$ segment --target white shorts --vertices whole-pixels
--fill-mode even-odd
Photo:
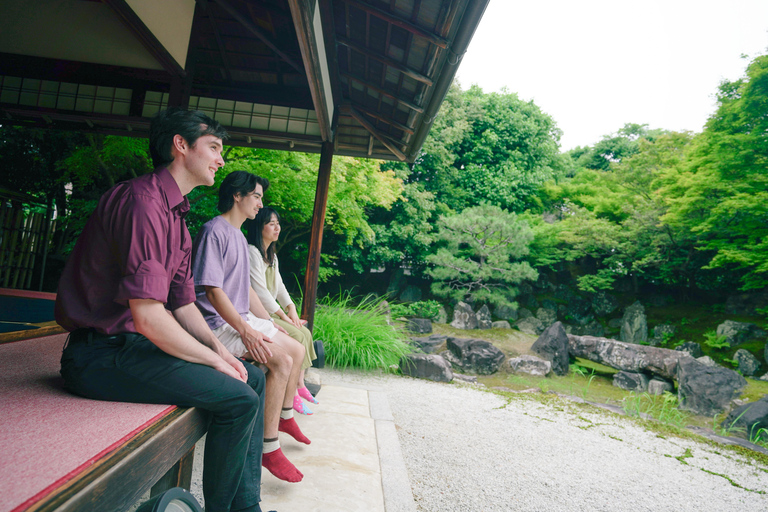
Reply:
[[[241,336],[230,324],[226,323],[212,331],[228,351],[237,357],[242,357],[248,352],[242,341]],[[271,321],[255,317],[252,313],[248,312],[246,316],[247,323],[254,329],[260,332],[270,338],[272,338],[279,332]]]

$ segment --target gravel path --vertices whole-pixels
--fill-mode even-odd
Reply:
[[[323,384],[360,386],[385,392],[394,417],[415,500],[419,511],[610,511],[768,511],[768,467],[717,446],[671,437],[665,439],[634,424],[630,419],[562,401],[546,405],[523,397],[510,399],[469,387],[394,376],[340,372],[326,369],[321,372]]]

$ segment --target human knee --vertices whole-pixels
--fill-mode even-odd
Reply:
[[[267,365],[270,372],[274,372],[274,374],[286,377],[289,375],[293,363],[293,359],[287,351],[281,350],[273,350],[273,355],[269,360]]]
[[[244,389],[242,393],[232,399],[229,409],[231,414],[235,417],[255,417],[258,413],[259,409],[261,406],[261,399],[257,391],[249,387]]]

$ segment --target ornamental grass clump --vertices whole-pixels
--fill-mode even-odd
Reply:
[[[340,369],[353,368],[364,370],[381,369],[388,371],[392,365],[398,365],[400,358],[413,350],[406,344],[407,338],[403,333],[387,323],[387,318],[381,307],[381,300],[363,300],[356,303],[348,292],[337,296],[327,297],[320,301],[315,316],[313,333],[315,338],[323,341],[326,357],[326,362],[329,366]]]

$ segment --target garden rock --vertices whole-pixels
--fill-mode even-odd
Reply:
[[[666,392],[672,393],[674,389],[674,385],[670,382],[666,380],[655,377],[648,382],[648,393],[652,395],[662,395]]]
[[[768,433],[768,396],[764,396],[760,400],[739,406],[730,412],[722,424],[723,428],[730,429],[735,428],[742,429],[747,437],[754,436],[764,428]]]
[[[536,309],[538,306],[538,302],[533,294],[525,294],[519,296],[517,300],[519,303],[532,310]]]
[[[761,377],[757,380],[765,381],[768,381],[768,372]]]
[[[618,300],[616,297],[604,291],[598,291],[593,297],[591,306],[594,313],[598,316],[602,317],[610,314],[617,309],[619,305]]]
[[[468,383],[473,384],[478,384],[478,380],[477,376],[466,375],[458,373],[454,373],[453,375],[454,381],[459,381]]]
[[[528,309],[526,308],[520,308],[518,311],[518,315],[519,319],[522,319],[529,318],[535,315]]]
[[[680,345],[675,348],[675,350],[688,353],[690,355],[694,358],[699,358],[703,356],[703,352],[699,343],[694,342],[690,341],[686,341]]]
[[[641,373],[621,371],[614,375],[613,380],[613,385],[625,390],[643,392],[648,389],[649,380],[647,376]]]
[[[552,363],[552,370],[556,374],[561,376],[567,374],[569,370],[569,338],[561,322],[555,322],[543,332],[530,349]]]
[[[412,285],[408,285],[400,294],[399,299],[403,302],[417,302],[421,300],[422,296],[422,291],[417,287]]]
[[[620,329],[622,325],[622,319],[618,318],[613,318],[615,319],[610,319],[607,324],[609,328],[614,329]]]
[[[541,307],[555,311],[557,313],[558,308],[558,304],[553,301],[549,299],[545,299],[541,301]]]
[[[638,300],[626,309],[622,319],[622,323],[620,335],[621,342],[630,343],[642,343],[647,341],[648,337],[647,328],[647,324],[644,306]]]
[[[498,318],[509,321],[514,321],[518,319],[518,310],[510,306],[504,306],[497,306],[494,310],[494,315]]]
[[[409,331],[422,334],[427,334],[432,332],[432,324],[431,320],[422,318],[411,318],[406,322],[406,327]]]
[[[602,337],[605,335],[605,331],[603,327],[599,322],[595,320],[584,326],[579,325],[575,326],[566,325],[566,333],[583,336],[591,336]]]
[[[439,307],[438,312],[434,318],[432,320],[436,323],[442,324],[446,324],[448,320],[448,316],[445,307],[441,304]]]
[[[450,382],[453,378],[453,374],[450,363],[438,355],[432,354],[408,354],[400,358],[399,367],[401,372],[405,375],[440,382]]]
[[[757,328],[757,326],[751,323],[739,322],[727,320],[719,325],[716,330],[717,336],[725,336],[725,341],[727,341],[731,347],[738,345],[748,340],[748,339],[760,337],[764,332]]]
[[[491,313],[487,305],[483,305],[476,313],[476,317],[478,322],[478,329],[491,329],[492,325]]]
[[[496,321],[492,323],[492,328],[497,329],[510,329],[511,327],[508,321],[504,320],[500,320],[502,321]]]
[[[557,319],[557,311],[547,308],[541,307],[536,310],[536,318],[540,320],[544,326],[548,326],[553,324]]]
[[[453,320],[450,325],[455,328],[467,330],[476,329],[478,324],[476,316],[470,305],[464,302],[459,302],[455,307]]]
[[[554,294],[555,298],[562,301],[569,302],[574,299],[577,299],[578,297],[571,288],[563,284],[560,284],[555,287]]]
[[[460,368],[470,370],[475,373],[488,375],[497,372],[505,357],[501,350],[484,340],[448,337],[447,342],[448,351],[452,353],[460,362]]]
[[[690,357],[685,357],[680,360],[677,373],[679,407],[704,416],[713,416],[724,411],[747,383],[743,377],[734,371],[720,366],[709,367]]]
[[[586,325],[594,320],[594,316],[590,313],[591,303],[584,299],[576,297],[567,303],[565,312],[566,318],[570,318],[575,323],[582,326]]]
[[[663,348],[632,344],[606,338],[588,336],[568,335],[569,345],[569,352],[572,357],[579,357],[610,366],[619,370],[648,373],[668,379],[674,379],[677,374],[677,368],[679,361],[686,359],[692,359],[688,354]]]
[[[740,349],[735,352],[734,357],[738,364],[738,370],[742,375],[751,377],[757,373],[761,366],[761,365],[758,359],[748,351],[743,349]]]
[[[391,297],[395,297],[402,286],[405,280],[404,268],[397,268],[393,270],[391,275],[386,294]]]
[[[544,377],[551,371],[552,365],[550,362],[531,355],[523,355],[518,357],[509,359],[508,363],[511,371],[515,373],[523,373],[531,375]]]
[[[768,307],[768,292],[753,292],[729,296],[726,301],[725,308],[725,313],[743,316],[752,316],[757,314],[757,309]]]
[[[661,324],[654,327],[653,331],[654,335],[649,341],[650,345],[654,346],[658,346],[662,344],[666,339],[671,339],[675,334],[677,329],[675,325],[669,324]]]
[[[516,323],[516,327],[522,332],[533,335],[538,335],[545,329],[541,321],[534,317],[528,317],[520,320]]]
[[[411,345],[416,346],[426,353],[434,353],[439,346],[447,340],[447,336],[443,335],[434,334],[428,337],[411,337]]]
[[[707,366],[711,367],[718,366],[716,362],[711,358],[708,356],[702,356],[694,359],[698,360],[697,361]]]

